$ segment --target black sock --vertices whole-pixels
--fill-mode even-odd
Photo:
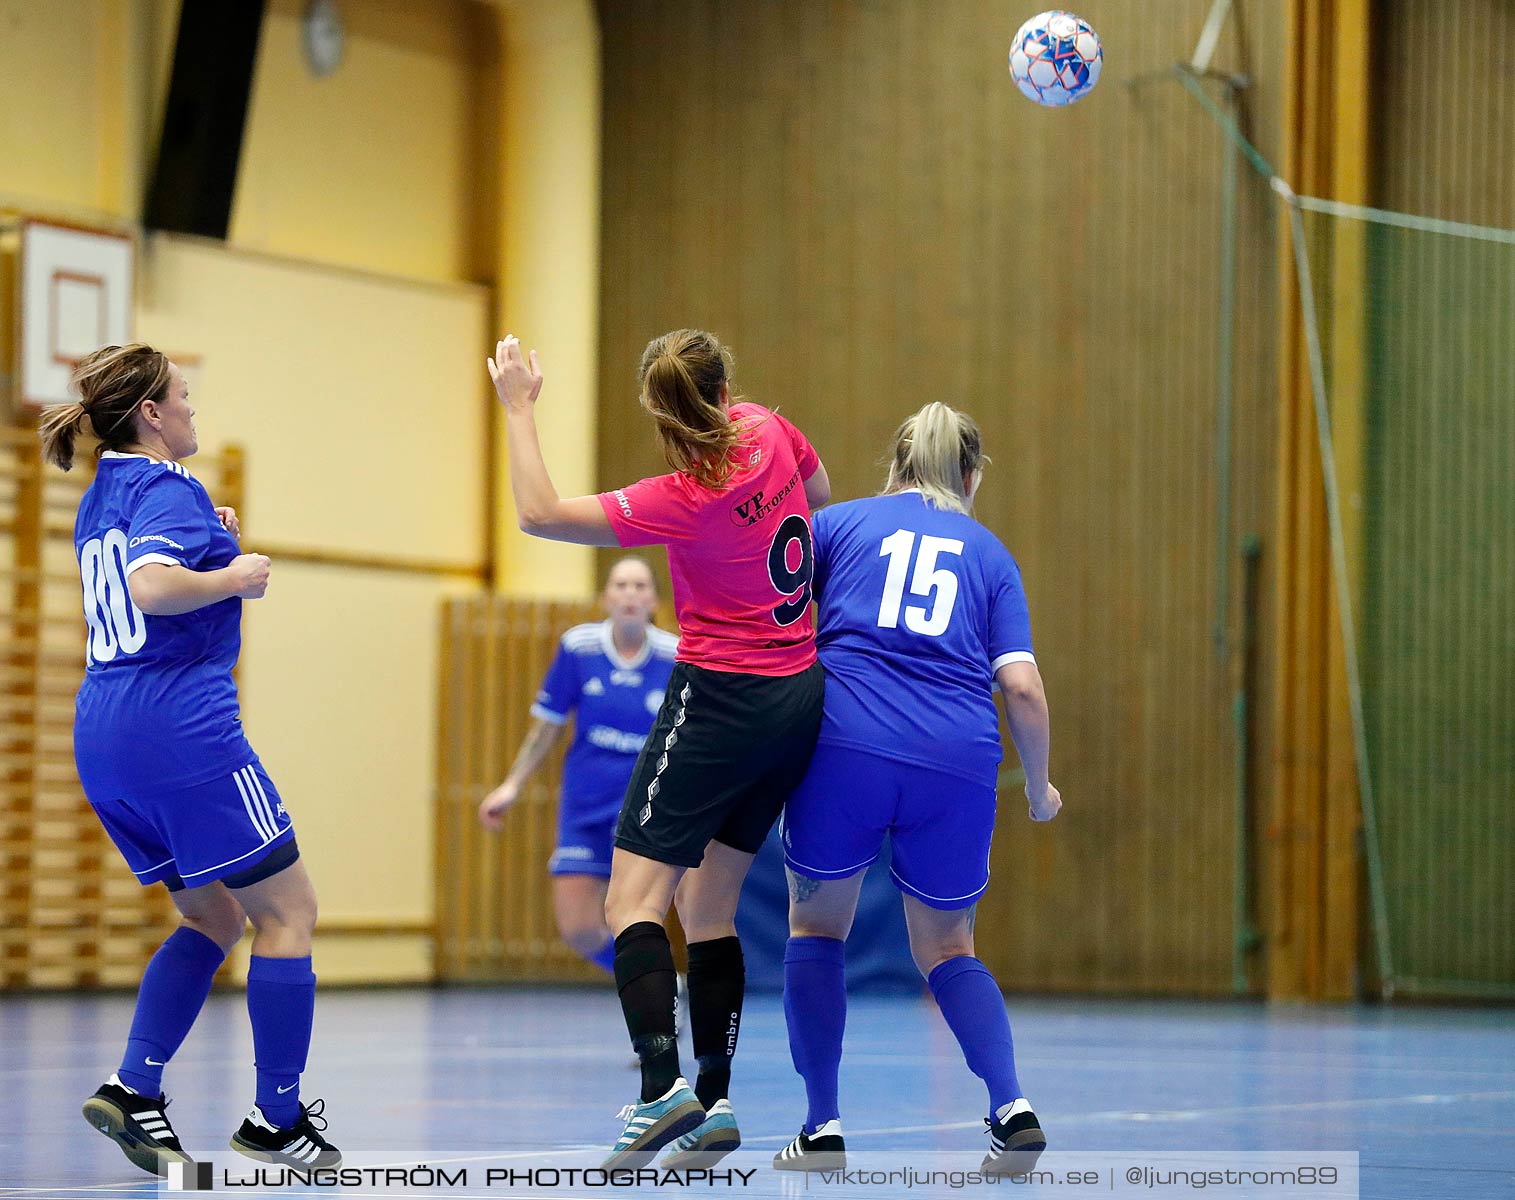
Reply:
[[[642,1076],[641,1102],[648,1103],[666,1094],[680,1074],[674,1012],[676,993],[676,979],[670,944],[663,926],[648,921],[632,924],[615,938],[614,974],[632,1046],[640,1060]]]
[[[745,985],[744,961],[739,939],[735,935],[688,944],[689,1016],[694,1050],[700,1066],[695,1092],[707,1111],[717,1100],[727,1097],[730,1083],[731,1062],[737,1044]]]

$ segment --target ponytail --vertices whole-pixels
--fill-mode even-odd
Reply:
[[[652,340],[645,349],[640,368],[641,403],[654,419],[659,442],[670,467],[713,489],[723,488],[736,468],[731,453],[752,425],[742,421],[733,422],[720,408],[721,386],[728,383],[732,357],[714,336],[704,331],[681,329]]]
[[[39,436],[41,440],[43,458],[66,472],[72,468],[74,456],[76,439],[89,415],[84,405],[77,400],[45,407],[39,423]]]
[[[102,449],[117,449],[136,440],[135,415],[140,405],[147,400],[164,401],[171,378],[169,358],[145,344],[136,343],[123,346],[105,346],[87,355],[75,367],[71,382],[80,394],[80,400],[46,407],[38,425],[44,458],[67,472],[73,464],[76,437],[83,431],[86,418]]]
[[[964,482],[990,461],[982,452],[982,435],[977,423],[968,415],[939,402],[931,402],[905,420],[895,432],[888,475],[883,495],[915,488],[935,507],[966,513],[971,506],[972,494],[964,491]]]

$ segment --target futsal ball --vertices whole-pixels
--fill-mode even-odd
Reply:
[[[1087,22],[1064,10],[1050,10],[1033,17],[1023,24],[1013,39],[1009,56],[1010,73],[1023,94],[1037,103],[1046,106],[1065,106],[1085,96],[1098,82],[1102,65],[1102,49],[1098,36]]]

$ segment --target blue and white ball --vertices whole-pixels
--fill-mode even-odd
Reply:
[[[1033,17],[1023,24],[1013,39],[1009,56],[1009,72],[1024,95],[1042,106],[1063,106],[1073,103],[1091,91],[1099,79],[1102,65],[1102,48],[1098,36],[1087,22],[1064,10],[1050,10]]]

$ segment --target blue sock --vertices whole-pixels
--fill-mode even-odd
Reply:
[[[247,979],[247,1000],[253,1033],[256,1073],[256,1104],[270,1122],[284,1129],[292,1126],[300,1120],[299,1078],[305,1068],[312,1030],[316,981],[309,956],[298,958],[272,958],[253,955],[250,960]]]
[[[144,971],[125,1054],[117,1074],[125,1085],[149,1097],[161,1095],[163,1067],[184,1041],[211,988],[212,979],[226,957],[216,942],[197,931],[183,926],[170,935],[155,953]]]
[[[786,944],[784,963],[784,1006],[793,1065],[805,1082],[808,1106],[805,1131],[812,1133],[827,1121],[839,1118],[838,1079],[846,1017],[846,1001],[844,941],[829,937],[791,937]]]
[[[598,951],[587,956],[587,960],[600,967],[608,973],[613,974],[615,955],[615,940],[607,935],[607,939],[603,947]]]
[[[1003,996],[993,976],[976,956],[958,956],[941,963],[929,974],[928,983],[948,1024],[962,1048],[968,1067],[986,1083],[989,1092],[991,1117],[1002,1106],[1022,1096],[1015,1069],[1012,1036]]]

